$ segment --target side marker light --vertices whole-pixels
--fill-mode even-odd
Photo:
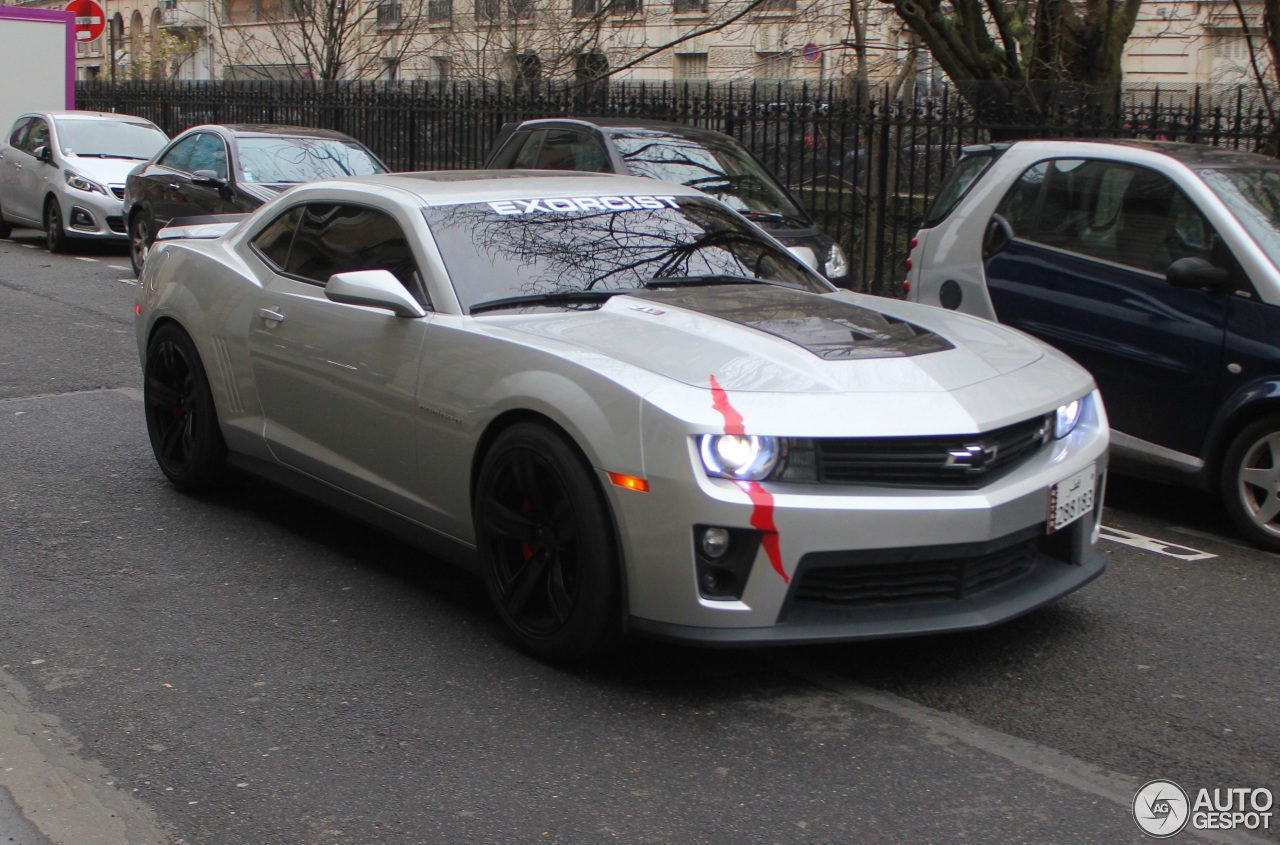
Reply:
[[[642,492],[649,492],[649,485],[647,480],[640,478],[619,473],[609,472],[608,475],[613,484],[622,488]]]

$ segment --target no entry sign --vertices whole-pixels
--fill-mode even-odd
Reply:
[[[72,12],[75,16],[75,32],[77,41],[93,41],[101,36],[105,27],[105,14],[101,5],[93,0],[72,0],[66,7],[66,11]]]

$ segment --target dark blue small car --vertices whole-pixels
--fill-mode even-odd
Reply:
[[[905,295],[910,299],[977,314],[1020,328],[1072,356],[1095,375],[1113,428],[1113,467],[1217,491],[1238,529],[1259,547],[1280,550],[1280,160],[1199,145],[1158,142],[1028,141],[970,148],[952,170],[928,214],[911,255]]]

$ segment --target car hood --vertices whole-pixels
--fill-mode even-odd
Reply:
[[[508,318],[507,327],[603,354],[693,386],[707,387],[711,375],[726,390],[777,392],[940,392],[956,390],[1023,368],[1044,356],[1043,346],[997,324],[915,304],[850,293],[819,295],[763,284],[666,289],[616,296],[596,311]]]
[[[72,154],[64,157],[67,166],[87,178],[104,185],[123,185],[129,173],[144,162],[134,159],[83,157]]]

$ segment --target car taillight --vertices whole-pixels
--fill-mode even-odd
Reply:
[[[910,293],[911,285],[909,280],[904,280],[902,284],[902,290],[904,296]]]

